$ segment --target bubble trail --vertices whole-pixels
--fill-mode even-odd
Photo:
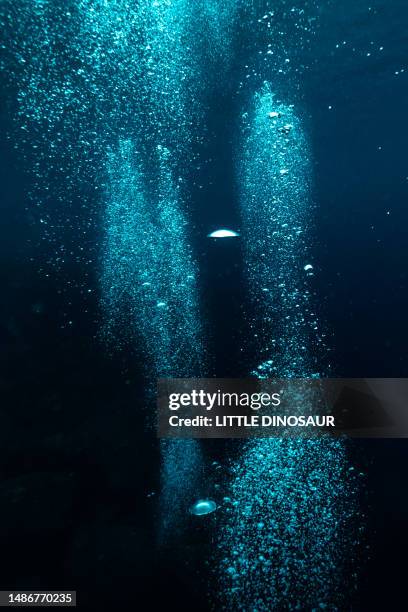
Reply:
[[[121,63],[131,77],[137,94],[136,115],[141,127],[133,139],[122,139],[117,151],[110,154],[108,163],[109,185],[105,215],[105,242],[102,279],[104,310],[106,314],[106,336],[116,341],[120,337],[137,345],[142,338],[146,357],[150,364],[149,378],[195,376],[202,374],[205,361],[198,298],[198,272],[190,249],[189,218],[185,211],[187,200],[181,186],[186,178],[183,167],[194,162],[193,144],[202,138],[203,99],[208,79],[204,74],[204,65],[226,47],[225,35],[236,2],[202,2],[192,3],[185,0],[142,2],[129,9],[129,3],[116,3],[117,16],[112,14],[106,3],[98,3],[98,17],[94,17],[93,3],[83,1],[89,17],[84,28],[90,37],[103,32],[107,41],[114,35]],[[160,500],[161,519],[160,540],[167,541],[181,530],[194,496],[199,491],[202,462],[200,445],[194,440],[162,441],[162,490]],[[128,66],[127,54],[130,40],[139,50],[137,63]],[[126,124],[135,125],[125,113]],[[119,98],[120,108],[128,101]],[[118,83],[117,91],[124,89]],[[208,27],[201,28],[204,20]]]
[[[4,35],[2,68],[16,98],[16,145],[34,173],[33,199],[28,208],[37,212],[44,239],[54,246],[50,261],[60,271],[71,260],[90,270],[102,250],[101,284],[106,336],[141,347],[152,364],[150,378],[172,372],[190,376],[200,373],[196,299],[196,267],[189,248],[187,198],[180,186],[189,178],[187,170],[197,161],[191,151],[201,143],[205,132],[205,113],[208,91],[227,80],[234,32],[246,30],[245,10],[272,6],[271,1],[249,3],[238,0],[111,0],[3,0],[0,4],[0,22]],[[278,171],[272,170],[261,142],[278,145],[277,133],[267,131],[277,116],[259,115],[258,124],[252,115],[248,125],[244,165],[246,190],[242,194],[248,264],[255,304],[263,315],[261,328],[269,346],[258,345],[263,361],[256,374],[290,371],[291,359],[296,360],[296,372],[306,372],[307,356],[302,348],[308,337],[290,326],[304,316],[309,303],[301,293],[302,284],[288,263],[305,267],[311,260],[284,259],[296,251],[300,255],[301,233],[278,254],[279,241],[269,235],[266,241],[264,224],[271,212],[263,197],[281,193],[279,208],[283,216],[284,199],[293,196],[282,188],[291,181],[300,188],[307,176],[293,180],[307,149],[293,111],[288,111],[288,119],[282,126],[283,133],[296,136],[292,143],[300,154],[291,165],[289,148]],[[193,477],[203,468],[199,448],[195,441],[163,445],[163,518],[167,532],[190,507],[199,492]],[[274,18],[271,10],[257,21],[260,28],[274,34],[254,67],[247,68],[238,89],[257,80],[262,71],[259,66],[283,60],[278,73],[285,83],[293,63],[286,64],[288,37],[270,27],[273,21],[295,20],[296,42],[311,27],[302,7],[288,11],[285,1],[272,2],[279,14]],[[261,504],[279,514],[276,503],[260,490],[263,477],[266,489],[275,490],[275,479],[271,484],[266,464],[278,453],[277,442],[258,446],[263,466],[251,473],[251,462],[258,445],[250,445],[235,467],[234,491],[243,509],[250,494],[259,497],[253,515],[261,514]],[[242,563],[257,554],[249,545],[249,536],[254,537],[253,521],[242,522],[238,503],[231,515],[241,527],[227,541],[234,545],[242,532]],[[183,328],[191,326],[190,339],[197,338],[189,357],[180,349],[175,356],[169,353],[169,338],[176,348],[179,319]],[[300,309],[288,308],[278,335],[270,322],[280,308],[296,300]],[[294,212],[306,225],[308,213],[296,197],[287,221]],[[79,288],[83,297],[89,294],[89,273]],[[257,198],[250,203],[251,179],[255,190],[256,180],[260,180]],[[158,270],[160,256],[169,273],[168,280]],[[99,240],[101,215],[105,230],[102,246]],[[236,573],[231,560],[228,566],[228,580]],[[258,172],[254,160],[256,155],[265,166]],[[269,591],[289,582],[282,578]],[[285,348],[282,337],[292,343],[290,351]],[[247,583],[241,582],[237,592],[244,593]],[[321,516],[326,516],[321,503],[316,504]],[[299,551],[299,539],[289,539]],[[281,463],[290,452],[285,445]],[[224,558],[236,559],[232,549]],[[310,325],[314,330],[314,316],[310,311]],[[279,262],[288,262],[280,273]],[[273,279],[279,274],[282,288]],[[250,43],[255,42],[251,27]],[[283,537],[287,533],[281,520]],[[248,496],[241,490],[247,485]]]
[[[101,277],[106,338],[116,344],[121,337],[134,346],[143,347],[149,379],[161,376],[181,377],[200,371],[204,352],[201,336],[201,328],[197,288],[198,276],[196,263],[193,259],[186,232],[187,222],[183,211],[179,188],[173,180],[168,150],[159,144],[156,151],[157,177],[149,177],[143,170],[143,163],[133,144],[127,140],[121,142],[117,150],[109,155],[108,166],[110,179],[105,214],[105,245]],[[196,484],[201,458],[200,448],[195,440],[162,442],[162,493],[160,502],[162,516],[161,537],[166,538],[173,531],[181,528],[181,518],[191,497],[190,491]]]
[[[192,255],[187,234],[187,222],[183,211],[180,190],[172,175],[169,150],[160,145],[156,148],[155,160],[157,171],[150,175],[143,169],[143,160],[131,141],[121,141],[117,151],[110,153],[108,160],[109,182],[104,220],[105,232],[101,278],[103,307],[105,314],[105,338],[114,344],[121,338],[144,354],[147,378],[166,377],[181,377],[200,371],[204,352],[202,341],[201,320],[198,302],[198,276],[197,267]],[[178,516],[187,502],[184,498],[199,464],[200,449],[195,441],[163,443],[163,497],[161,502],[164,509],[163,524],[166,531]]]
[[[229,495],[233,502],[226,507],[227,517],[219,532],[220,567],[225,609],[253,610],[340,609],[345,597],[343,583],[346,559],[352,557],[356,543],[353,522],[357,513],[357,478],[348,461],[345,442],[330,439],[312,440],[267,439],[247,442],[238,460],[231,463],[232,478]],[[316,377],[315,360],[323,341],[318,332],[318,322],[311,305],[311,297],[304,268],[308,249],[310,215],[311,211],[310,156],[301,121],[292,107],[277,101],[266,82],[255,96],[251,110],[243,115],[243,150],[239,160],[242,227],[248,288],[252,297],[254,313],[249,320],[255,346],[263,361],[252,374],[259,377]]]
[[[324,337],[319,331],[319,323],[313,308],[307,276],[303,268],[308,257],[310,236],[310,219],[313,206],[311,200],[311,170],[309,148],[300,120],[295,114],[292,107],[278,102],[266,83],[263,88],[255,97],[253,115],[243,114],[244,150],[240,162],[241,180],[241,210],[246,229],[242,234],[244,241],[246,273],[254,307],[250,323],[253,339],[257,352],[267,362],[259,365],[257,376],[276,374],[284,376],[311,376],[314,372],[312,365],[317,363]],[[289,123],[291,127],[290,132],[285,128]],[[273,361],[267,357],[273,354]]]
[[[109,154],[108,167],[110,180],[108,189],[105,216],[105,244],[101,276],[103,303],[106,314],[106,336],[115,343],[123,331],[136,347],[140,339],[144,344],[150,368],[162,376],[182,376],[189,372],[199,370],[204,350],[202,345],[200,315],[198,301],[198,273],[196,264],[193,259],[186,231],[187,221],[184,214],[178,186],[174,182],[169,164],[169,151],[161,145],[157,146],[156,157],[158,172],[157,181],[149,178],[143,171],[140,156],[131,142],[127,140],[120,143],[118,150]]]
[[[83,246],[85,240],[94,243],[99,230],[100,212],[100,185],[105,181],[107,150],[116,150],[119,140],[137,141],[142,156],[152,155],[159,143],[171,150],[171,162],[185,169],[197,161],[192,148],[203,140],[206,93],[226,65],[236,13],[236,0],[198,0],[193,3],[188,0],[52,0],[3,0],[0,4],[0,22],[3,38],[0,66],[15,102],[13,109],[16,127],[13,139],[28,167],[33,183],[29,210],[40,218],[43,239],[56,247],[50,263],[60,270],[68,259],[72,259],[86,266],[95,261],[95,252],[89,253]],[[82,235],[83,241],[77,240],[78,232]],[[211,69],[218,62],[217,72]]]

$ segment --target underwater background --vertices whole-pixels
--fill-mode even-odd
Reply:
[[[2,589],[77,589],[79,606],[96,602],[101,610],[136,605],[145,597],[151,606],[205,610],[222,605],[235,610],[231,589],[218,577],[224,571],[216,535],[222,530],[224,507],[200,521],[188,512],[197,497],[221,498],[229,477],[228,456],[240,457],[240,445],[213,441],[200,450],[204,458],[193,467],[198,480],[181,504],[173,490],[162,496],[161,451],[154,429],[154,387],[146,374],[146,355],[180,325],[137,314],[135,329],[129,335],[129,315],[142,301],[126,266],[106,257],[107,220],[117,206],[138,194],[137,176],[146,176],[155,162],[159,169],[153,181],[174,205],[160,232],[179,237],[188,226],[189,246],[153,256],[143,268],[166,264],[162,285],[179,260],[194,281],[200,269],[194,300],[188,290],[170,289],[176,301],[190,306],[183,324],[190,335],[175,366],[172,341],[160,346],[159,357],[168,356],[164,373],[180,374],[244,377],[265,357],[248,337],[248,323],[258,317],[246,283],[245,260],[251,254],[240,239],[212,241],[207,233],[224,226],[242,232],[245,221],[239,185],[253,156],[243,123],[255,92],[264,92],[257,100],[276,100],[300,134],[294,152],[308,157],[298,173],[311,207],[298,213],[308,230],[302,244],[308,252],[301,263],[314,265],[307,287],[325,339],[311,349],[312,370],[347,377],[404,377],[406,373],[408,170],[406,162],[408,70],[408,6],[400,0],[296,2],[200,3],[177,2],[163,61],[154,54],[142,60],[158,66],[156,77],[139,68],[138,18],[149,29],[152,7],[171,3],[25,1],[1,3],[2,50],[0,275],[1,281],[0,529]],[[344,451],[363,484],[353,493],[358,525],[351,544],[338,535],[331,543],[343,556],[342,601],[323,604],[328,609],[399,609],[405,597],[408,497],[405,485],[408,448],[405,440],[353,440]],[[183,105],[162,104],[162,95],[178,87],[179,70],[186,58],[180,48],[191,37],[201,66],[186,72],[187,92]],[[131,216],[124,226],[133,230],[121,248],[132,252],[135,235],[141,248],[134,257],[162,248],[154,228]],[[281,595],[260,600],[241,604],[244,609],[282,609]],[[183,525],[160,543],[164,513],[173,513]],[[168,167],[176,175],[181,173],[190,205],[178,204],[178,192],[168,175]],[[111,24],[128,24],[133,10],[139,11],[124,43]],[[210,47],[200,35],[217,14]],[[113,268],[120,292],[108,293],[114,282],[100,271]],[[264,578],[246,588],[268,591],[268,578]],[[130,297],[129,313],[117,297],[123,288]],[[210,470],[222,470],[220,493],[212,488],[217,479]],[[253,243],[262,239],[263,223],[251,234]],[[149,135],[141,146],[128,144],[145,132]],[[337,566],[325,570],[329,589]],[[156,152],[157,138],[164,138],[167,149]],[[119,51],[110,46],[115,33],[121,41]],[[178,147],[178,139],[189,140],[189,151]],[[287,609],[312,609],[300,601]],[[262,22],[271,23],[272,35],[264,32]],[[155,360],[147,370],[163,372]],[[116,314],[106,326],[106,309]],[[178,161],[166,165],[174,150]],[[161,74],[160,61],[171,68]]]

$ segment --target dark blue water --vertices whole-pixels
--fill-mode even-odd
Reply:
[[[0,309],[1,404],[0,409],[0,538],[2,553],[0,588],[77,589],[85,605],[95,598],[101,607],[149,596],[152,606],[164,602],[172,609],[207,609],[208,569],[202,561],[209,553],[209,525],[198,528],[193,522],[176,548],[158,553],[154,544],[157,527],[155,495],[158,491],[158,446],[153,430],[146,430],[141,354],[111,353],[100,341],[100,309],[98,301],[98,244],[94,211],[87,231],[79,240],[74,224],[86,226],[88,211],[82,201],[99,201],[88,183],[79,181],[69,209],[79,220],[57,230],[67,253],[55,267],[55,244],[48,243],[29,193],[33,192],[34,151],[14,146],[18,138],[15,127],[16,85],[5,77],[1,110],[1,169],[0,281],[2,290]],[[314,221],[311,249],[316,272],[312,286],[318,311],[327,331],[329,352],[322,359],[338,377],[406,377],[407,349],[408,168],[406,164],[408,76],[408,6],[400,0],[345,1],[340,4],[322,1],[313,10],[319,17],[319,28],[298,48],[292,37],[291,63],[297,67],[289,75],[276,77],[280,98],[300,105],[312,148]],[[235,42],[229,79],[208,95],[206,156],[211,161],[191,173],[192,219],[196,253],[202,272],[201,298],[210,336],[210,375],[244,377],[254,357],[250,346],[238,353],[244,337],[243,314],[250,308],[243,279],[241,242],[210,244],[205,235],[216,227],[240,227],[233,163],[237,110],[245,104],[246,90],[235,96],[235,80],[249,53],[251,33],[242,28]],[[408,504],[406,485],[408,446],[404,440],[352,442],[351,455],[367,474],[367,488],[362,494],[368,522],[361,549],[361,577],[348,607],[357,610],[398,609],[405,592]],[[61,205],[51,193],[49,205],[51,217]],[[85,250],[84,257],[76,257],[79,241]]]

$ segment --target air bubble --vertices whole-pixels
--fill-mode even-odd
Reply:
[[[209,514],[213,512],[217,509],[217,504],[213,500],[209,499],[200,499],[191,507],[190,511],[192,515],[199,516],[203,516]]]

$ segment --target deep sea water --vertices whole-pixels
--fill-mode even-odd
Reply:
[[[401,0],[361,1],[193,2],[6,0],[1,3],[3,89],[1,273],[3,291],[2,310],[1,498],[2,588],[76,588],[85,606],[94,598],[108,606],[144,595],[178,609],[208,609],[210,604],[254,610],[326,606],[330,609],[392,609],[403,592],[408,500],[405,490],[405,441],[372,441],[296,448],[273,441],[245,445],[216,442],[182,448],[158,444],[154,436],[152,386],[157,375],[334,374],[338,376],[405,376],[406,349],[408,174],[405,160],[407,77],[407,8]],[[201,518],[190,514],[191,505],[199,498],[217,500],[218,510]],[[230,241],[208,239],[209,233],[223,226],[238,231],[241,237]]]

